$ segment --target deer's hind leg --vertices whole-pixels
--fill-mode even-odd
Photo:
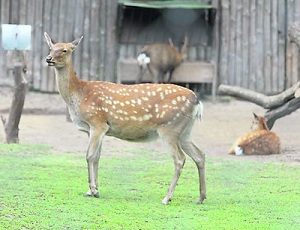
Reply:
[[[173,196],[174,192],[176,186],[182,171],[186,158],[184,153],[180,145],[179,139],[175,136],[174,135],[170,135],[170,130],[166,129],[162,129],[164,130],[159,130],[159,135],[166,143],[169,146],[171,150],[173,155],[174,165],[175,166],[174,175],[169,187],[168,191],[165,197],[162,201],[162,204],[168,204],[171,200]]]
[[[174,175],[169,187],[168,191],[165,197],[162,201],[162,204],[168,204],[168,202],[172,200],[173,195],[180,176],[185,163],[186,158],[184,153],[181,147],[180,146],[179,142],[178,142],[174,144],[172,143],[168,143],[172,150],[173,154],[174,166],[175,166]]]
[[[145,66],[140,65],[139,67],[139,69],[140,67],[139,72],[136,78],[136,82],[134,83],[138,84],[142,82],[143,78],[143,76],[144,76],[147,69],[148,68],[143,67]]]
[[[205,170],[205,154],[203,154],[201,150],[195,145],[191,139],[190,134],[192,126],[192,124],[189,124],[181,136],[180,141],[181,146],[184,152],[189,156],[190,156],[197,166],[199,178],[199,187],[200,197],[197,203],[202,204],[204,199],[206,198],[206,191]]]

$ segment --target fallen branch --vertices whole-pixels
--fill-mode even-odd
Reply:
[[[227,95],[236,97],[244,99],[244,100],[252,102],[268,110],[264,116],[267,122],[269,129],[272,128],[276,120],[282,117],[290,114],[296,110],[300,108],[300,98],[298,95],[300,88],[300,82],[298,82],[292,86],[292,87],[277,95],[271,96],[267,96],[257,92],[239,87],[236,86],[220,85],[218,90],[219,94]]]
[[[290,114],[296,110],[300,108],[300,97],[299,97],[291,100],[285,104],[277,108],[270,110],[268,110],[264,116],[267,121],[267,124],[270,130],[272,128],[276,120],[280,118]]]
[[[293,98],[296,91],[296,90],[300,88],[300,82],[295,83],[292,87],[277,95],[271,96],[267,96],[263,94],[247,89],[236,86],[232,86],[226,85],[221,84],[218,89],[218,93],[223,95],[227,95],[236,97],[241,98],[245,100],[250,101],[266,109],[270,109],[280,107],[278,106],[282,105]]]

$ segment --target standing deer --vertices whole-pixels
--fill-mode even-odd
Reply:
[[[187,56],[187,52],[188,38],[186,35],[185,37],[184,43],[182,47],[181,52],[178,52],[174,46],[172,40],[168,39],[170,44],[156,44],[148,45],[143,48],[138,55],[137,59],[138,63],[140,69],[137,78],[136,83],[140,83],[145,73],[148,69],[152,77],[154,83],[163,83],[163,76],[169,71],[169,77],[167,81],[169,84],[171,81],[173,72],[176,67],[180,65]]]
[[[280,140],[278,136],[274,132],[270,131],[264,118],[253,113],[254,119],[251,127],[252,131],[241,137],[237,139],[232,147],[229,152],[229,154],[242,155],[261,155],[280,154]]]
[[[197,203],[202,203],[206,196],[205,171],[205,156],[191,140],[191,131],[195,120],[201,118],[203,109],[202,103],[198,101],[194,93],[186,88],[170,84],[148,84],[124,85],[107,82],[95,81],[83,81],[76,76],[72,65],[72,53],[80,42],[82,38],[77,39],[70,43],[54,43],[46,32],[45,35],[46,40],[50,49],[50,54],[45,58],[49,66],[53,66],[55,69],[56,80],[59,92],[67,105],[73,122],[79,130],[88,133],[89,137],[89,143],[86,157],[88,170],[89,191],[84,195],[89,196],[99,197],[98,186],[98,165],[100,156],[102,141],[105,135],[112,136],[121,139],[131,141],[150,141],[157,137],[162,138],[171,149],[173,156],[175,167],[175,172],[166,196],[161,202],[166,205],[171,200],[186,159],[185,154],[189,155],[196,164],[199,176],[199,185],[200,197]]]

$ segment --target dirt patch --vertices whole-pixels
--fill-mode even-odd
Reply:
[[[288,162],[300,164],[300,112],[299,110],[286,117],[279,119],[275,124],[273,130],[280,136],[282,145],[282,152],[280,155],[264,156],[229,156],[227,153],[231,145],[237,137],[250,130],[252,118],[252,112],[263,115],[265,110],[254,104],[247,102],[225,98],[219,98],[218,102],[203,101],[204,107],[204,116],[202,121],[195,124],[193,132],[193,139],[201,149],[205,152],[208,157],[225,158],[235,159],[243,161],[265,161]],[[72,123],[66,121],[66,107],[59,94],[45,94],[29,92],[26,97],[24,108],[24,113],[21,118],[19,135],[21,143],[28,144],[44,144],[52,146],[58,151],[77,152],[84,155],[87,147],[88,138],[86,134],[78,131]],[[130,149],[144,149],[167,152],[167,150],[162,142],[158,141],[147,143],[132,143],[120,140],[110,137],[105,137],[103,145],[103,155],[130,154]],[[10,88],[4,87],[0,87],[0,114],[6,117],[10,106],[12,93]],[[4,133],[1,126],[0,137],[0,141],[4,142]]]

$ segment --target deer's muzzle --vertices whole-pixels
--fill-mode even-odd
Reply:
[[[46,62],[47,62],[49,66],[53,66],[54,64],[53,60],[52,62],[52,58],[49,54],[46,58]]]

